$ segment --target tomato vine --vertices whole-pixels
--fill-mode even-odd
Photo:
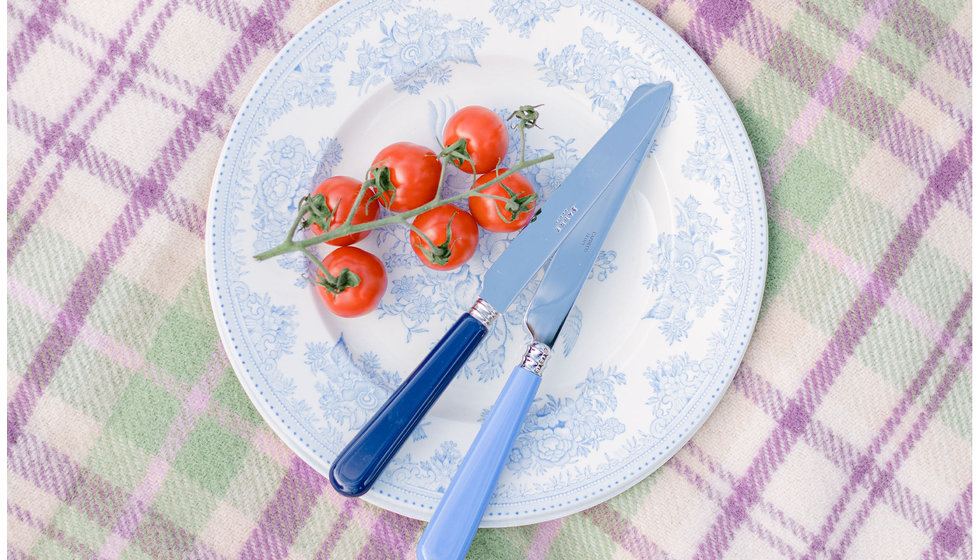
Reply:
[[[255,260],[262,261],[298,250],[316,264],[322,277],[315,282],[324,286],[333,293],[338,293],[349,287],[357,286],[359,280],[355,274],[346,269],[337,276],[332,275],[308,248],[339,238],[393,224],[402,225],[412,230],[412,219],[432,209],[476,196],[500,199],[505,197],[482,193],[483,191],[522,170],[554,158],[552,153],[528,160],[525,156],[526,130],[537,126],[538,113],[537,106],[524,105],[512,113],[506,120],[518,119],[514,126],[520,133],[520,160],[491,180],[477,185],[480,174],[473,172],[472,185],[467,191],[443,198],[442,192],[448,166],[473,161],[467,149],[465,137],[442,148],[437,156],[442,165],[435,197],[430,201],[415,208],[360,223],[354,223],[355,214],[368,193],[373,193],[370,202],[391,190],[390,170],[382,164],[372,165],[361,185],[349,213],[342,224],[320,234],[296,240],[297,231],[314,223],[323,225],[329,221],[331,212],[322,194],[304,196],[299,202],[296,215],[283,242],[254,256]],[[507,200],[510,206],[524,207],[529,200]],[[436,246],[428,239],[430,248]]]

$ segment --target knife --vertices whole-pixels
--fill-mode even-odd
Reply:
[[[347,496],[360,496],[366,492],[464,363],[486,335],[495,318],[507,307],[563,242],[575,245],[585,242],[588,233],[574,227],[623,171],[638,168],[647,151],[652,137],[666,112],[672,89],[671,84],[647,85],[637,87],[622,115],[601,138],[544,204],[536,220],[524,228],[487,272],[478,298],[470,310],[462,315],[415,369],[338,455],[328,472],[331,485],[340,493]]]
[[[417,557],[421,560],[464,558],[478,526],[541,380],[541,374],[562,327],[586,279],[611,225],[619,211],[639,166],[624,169],[615,177],[604,195],[575,227],[592,240],[585,247],[563,244],[553,256],[525,314],[525,325],[532,338],[521,364],[516,366],[463,460],[418,543]],[[652,142],[652,135],[642,147],[644,154]],[[671,86],[667,83],[665,88],[669,96]]]

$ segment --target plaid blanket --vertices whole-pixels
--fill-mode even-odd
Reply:
[[[683,36],[709,64],[731,96],[749,132],[762,170],[770,222],[770,255],[766,293],[758,326],[733,385],[706,424],[663,468],[627,492],[586,511],[539,525],[478,531],[470,558],[970,558],[971,545],[972,223],[971,2],[914,0],[647,0],[642,4]],[[9,558],[411,558],[424,524],[337,494],[272,433],[246,398],[220,346],[206,290],[203,244],[207,197],[223,139],[248,90],[281,47],[331,2],[276,0],[12,0],[8,3],[7,552]]]

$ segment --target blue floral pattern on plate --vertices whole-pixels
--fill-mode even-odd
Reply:
[[[555,158],[525,172],[545,203],[622,108],[635,85],[669,79],[676,85],[665,125],[564,326],[549,367],[486,512],[483,526],[506,526],[551,520],[600,502],[649,475],[683,445],[718,402],[737,367],[761,302],[767,252],[765,205],[754,156],[734,108],[702,61],[678,36],[642,8],[622,0],[479,0],[461,5],[447,1],[352,0],[333,7],[297,35],[268,67],[237,117],[218,166],[209,205],[207,254],[209,288],[219,333],[243,387],[272,428],[300,456],[321,472],[455,319],[473,303],[485,273],[514,236],[483,234],[475,257],[454,272],[434,272],[417,264],[402,227],[383,227],[358,244],[384,260],[390,285],[376,313],[348,321],[328,315],[303,275],[312,271],[308,262],[292,254],[259,264],[250,256],[279,242],[291,223],[298,199],[328,175],[362,176],[370,157],[389,142],[407,140],[433,146],[447,117],[464,104],[482,103],[505,117],[520,104],[542,104],[541,128],[528,131],[527,158],[553,153]],[[492,326],[490,334],[364,499],[415,518],[428,519],[529,338],[521,319],[537,279]],[[446,192],[462,192],[474,178],[450,169]],[[367,136],[361,132],[371,118],[387,124]],[[519,160],[516,130],[505,164]]]
[[[554,22],[554,17],[562,8],[574,5],[575,1],[563,0],[552,1],[536,0],[494,0],[490,10],[499,24],[511,32],[516,32],[520,37],[529,38],[539,22]]]
[[[390,79],[395,90],[418,94],[429,83],[445,84],[451,79],[454,64],[479,64],[476,55],[476,50],[485,40],[488,33],[487,27],[474,18],[463,19],[454,21],[432,9],[416,9],[390,26],[380,21],[382,38],[369,42],[365,41],[358,50],[357,64],[361,69],[351,72],[350,85],[359,87],[361,91]]]
[[[723,293],[723,274],[726,270],[723,259],[729,254],[728,250],[716,248],[712,237],[721,230],[716,220],[708,213],[699,211],[700,203],[691,196],[677,205],[676,224],[676,234],[660,234],[657,243],[651,246],[648,252],[654,260],[650,269],[644,276],[644,285],[656,294],[656,303],[643,318],[656,320],[669,345],[686,338],[694,322],[692,316],[703,317],[708,310],[717,304]]]
[[[577,394],[573,397],[558,397],[548,394],[532,403],[527,419],[517,437],[507,467],[510,471],[519,472],[528,469],[538,472],[546,472],[550,469],[573,464],[597,451],[602,442],[611,440],[625,431],[625,424],[613,415],[618,408],[615,393],[617,386],[626,385],[625,374],[612,367],[589,368],[585,381],[576,385]]]
[[[273,94],[266,97],[263,118],[273,120],[289,112],[296,107],[314,107],[331,105],[336,97],[336,89],[333,82],[332,72],[336,64],[344,59],[348,43],[341,41],[337,34],[325,34],[320,42],[313,47],[310,51],[290,72],[283,76],[281,85]]]

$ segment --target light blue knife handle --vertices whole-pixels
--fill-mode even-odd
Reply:
[[[518,431],[522,425],[541,380],[540,376],[518,365],[514,370],[462,462],[420,540],[417,549],[418,560],[461,559],[465,557],[501,471],[508,458]]]

